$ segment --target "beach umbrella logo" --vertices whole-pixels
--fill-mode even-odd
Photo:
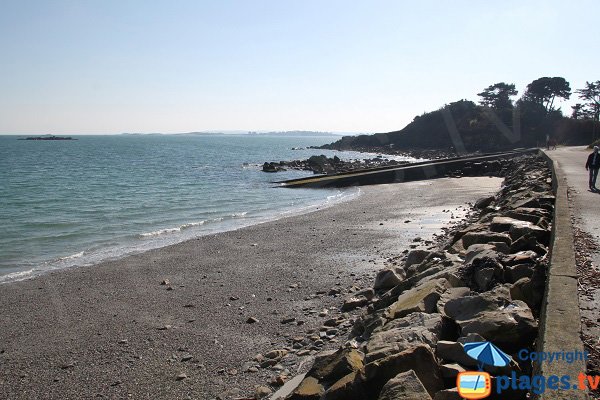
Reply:
[[[491,378],[489,374],[483,371],[484,365],[500,367],[507,366],[511,361],[511,357],[490,342],[473,342],[464,344],[464,350],[468,356],[478,361],[479,371],[469,371],[459,373],[457,377],[457,387],[459,395],[464,399],[474,400],[486,398],[491,395]]]
[[[464,344],[464,350],[468,356],[478,361],[479,370],[482,370],[484,365],[488,365],[498,367],[503,367],[508,365],[511,361],[511,357],[490,342],[473,342]]]

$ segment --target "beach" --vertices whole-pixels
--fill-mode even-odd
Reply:
[[[371,287],[375,273],[407,249],[433,247],[436,234],[462,218],[478,198],[495,193],[500,188],[501,178],[453,178],[408,183],[361,187],[361,196],[316,211],[231,231],[197,238],[189,241],[89,267],[73,268],[53,272],[28,280],[0,285],[0,399],[79,399],[102,398],[169,399],[202,399],[248,397],[256,385],[265,384],[277,372],[263,367],[257,372],[244,372],[243,365],[257,354],[288,346],[290,337],[302,336],[312,329],[318,329],[325,319],[339,316],[343,299],[360,288]],[[290,374],[303,361],[295,355],[291,355]],[[333,287],[340,295],[329,295]]]

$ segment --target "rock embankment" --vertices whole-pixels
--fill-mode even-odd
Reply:
[[[381,156],[370,159],[348,161],[344,161],[336,156],[329,158],[323,155],[312,156],[308,159],[304,160],[282,161],[276,162],[265,162],[262,167],[263,172],[275,172],[284,171],[288,169],[312,171],[316,174],[332,174],[356,170],[388,166],[398,166],[408,164],[408,162],[401,162],[394,160],[390,160]]]
[[[543,158],[536,155],[505,161],[499,167],[505,176],[503,188],[496,196],[479,200],[475,205],[476,213],[462,228],[456,231],[436,251],[412,250],[401,258],[391,259],[386,268],[378,273],[373,287],[346,299],[342,306],[343,310],[363,308],[363,313],[354,324],[348,339],[339,349],[320,354],[300,385],[286,398],[294,400],[307,399],[345,400],[374,399],[384,400],[399,398],[447,400],[460,399],[456,387],[456,376],[461,371],[477,369],[476,361],[467,356],[463,349],[464,343],[488,340],[513,357],[512,364],[501,369],[485,367],[492,374],[510,375],[513,370],[520,375],[531,374],[532,364],[518,360],[515,353],[522,348],[533,349],[538,333],[538,320],[544,291],[554,200],[551,190],[551,174]],[[523,390],[502,393],[502,399],[522,399],[528,395]]]

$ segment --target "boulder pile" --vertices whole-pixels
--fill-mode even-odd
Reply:
[[[504,161],[494,167],[494,172],[502,171],[505,177],[503,187],[496,196],[478,200],[474,207],[476,211],[468,222],[447,237],[436,251],[414,250],[407,253],[400,264],[392,263],[377,274],[373,288],[360,295],[355,294],[344,302],[343,309],[362,308],[363,312],[354,324],[346,341],[339,349],[319,355],[301,383],[287,398],[294,400],[324,399],[329,400],[383,400],[400,398],[445,400],[460,399],[456,387],[456,377],[459,372],[477,369],[477,362],[463,352],[463,344],[478,341],[490,341],[508,354],[513,355],[513,362],[504,368],[484,367],[492,376],[517,371],[520,375],[530,373],[532,365],[517,360],[516,351],[524,348],[533,349],[538,333],[538,320],[544,291],[554,203],[551,187],[551,173],[544,159],[536,154]],[[527,392],[503,392],[502,399],[526,398]]]
[[[312,171],[316,174],[332,174],[352,171],[355,170],[389,166],[398,166],[408,164],[408,162],[401,162],[394,160],[390,160],[381,156],[370,159],[347,161],[342,160],[336,156],[330,158],[324,155],[316,155],[304,160],[283,161],[275,162],[265,162],[262,167],[262,172],[278,172],[288,170],[286,169]]]

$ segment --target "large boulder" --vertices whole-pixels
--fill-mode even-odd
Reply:
[[[464,297],[470,295],[471,291],[470,287],[453,287],[447,289],[440,297],[437,304],[437,310],[441,315],[445,316],[444,309],[446,303],[451,300],[463,298]]]
[[[418,312],[407,315],[406,317],[393,320],[375,330],[366,346],[366,353],[365,362],[368,363],[403,351],[419,343],[424,343],[434,347],[442,331],[442,318],[440,314],[429,314]]]
[[[392,288],[396,286],[404,280],[406,274],[403,274],[403,270],[397,271],[390,269],[384,269],[379,271],[375,279],[374,286],[374,290],[388,289]]]
[[[316,378],[309,376],[302,381],[289,398],[289,400],[319,400],[325,392],[324,387],[319,382]]]
[[[353,372],[341,378],[327,389],[324,395],[324,400],[363,400],[365,397],[361,386],[356,380],[357,372]]]
[[[494,200],[495,199],[494,196],[488,196],[490,197],[485,197],[478,199],[475,203],[475,208],[480,209],[484,209],[489,206],[491,205],[491,204]]]
[[[465,254],[464,263],[469,264],[477,259],[486,257],[491,258],[499,258],[500,254],[498,253],[497,246],[492,244],[486,243],[484,244],[480,243],[478,244],[474,244],[470,246],[465,250]],[[502,242],[496,242],[504,244],[506,244]]]
[[[436,311],[437,302],[442,294],[450,285],[447,280],[442,278],[438,280],[433,280],[427,281],[416,287],[406,291],[399,296],[397,301],[387,308],[385,316],[389,319],[401,318],[413,312],[419,312],[432,313]]]
[[[355,349],[347,348],[342,348],[332,353],[326,353],[316,358],[312,368],[308,373],[307,376],[315,377],[322,382],[334,382],[345,376],[362,368],[364,356],[361,352]]]
[[[381,392],[381,390],[386,383],[400,373],[413,370],[429,394],[433,395],[439,390],[443,389],[443,382],[439,372],[437,361],[430,347],[424,344],[420,344],[402,352],[370,363],[365,366],[363,379],[368,393],[374,397]]]
[[[403,372],[397,375],[386,383],[382,389],[381,393],[379,396],[378,400],[398,400],[402,399],[411,400],[433,400],[413,370],[408,370],[410,371]]]
[[[537,284],[536,286],[536,281],[528,277],[524,277],[515,282],[510,289],[511,297],[515,300],[519,300],[523,301],[531,308],[536,310],[540,308],[543,299],[544,291],[544,286]]]
[[[430,254],[430,251],[420,249],[416,249],[411,251],[407,254],[407,255],[405,263],[405,268],[407,268],[415,264],[419,264],[424,261],[426,257]]]
[[[436,346],[436,355],[443,360],[457,363],[463,366],[470,367],[477,367],[477,361],[467,355],[465,351],[462,343],[457,342],[440,340]]]
[[[477,295],[451,300],[445,304],[444,313],[458,324],[461,330],[461,334],[477,333],[496,344],[511,347],[529,345],[537,335],[537,323],[533,316],[530,308],[523,301],[512,300],[509,290],[506,286],[498,286],[494,290]]]
[[[491,242],[503,242],[510,246],[512,242],[511,238],[508,234],[504,233],[493,232],[485,231],[480,232],[469,232],[465,234],[462,238],[462,244],[465,249],[474,244],[483,244]]]

